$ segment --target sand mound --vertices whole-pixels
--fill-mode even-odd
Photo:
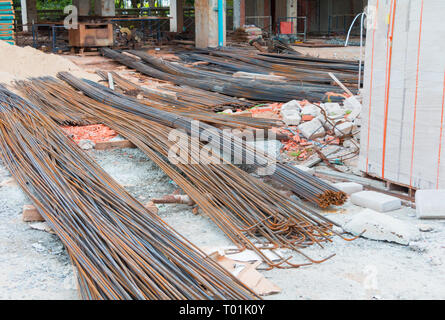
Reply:
[[[7,83],[14,79],[19,80],[23,80],[27,78],[45,76],[56,76],[58,72],[63,71],[79,72],[80,68],[64,57],[53,54],[48,54],[40,51],[28,46],[26,47],[21,47],[9,44],[3,41],[0,41],[0,83]]]

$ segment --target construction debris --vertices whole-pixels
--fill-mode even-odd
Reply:
[[[386,212],[396,210],[401,207],[401,200],[395,197],[373,191],[360,191],[362,192],[353,193],[351,196],[351,202],[356,205],[363,207],[372,209],[379,212]]]

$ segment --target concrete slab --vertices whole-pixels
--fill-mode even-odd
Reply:
[[[356,205],[363,207],[368,208],[375,210],[379,212],[386,212],[398,209],[401,207],[401,200],[398,198],[384,194],[373,191],[361,191],[351,195],[351,202]]]
[[[445,219],[445,190],[418,190],[415,195],[416,207],[416,213],[418,218],[423,219]]]

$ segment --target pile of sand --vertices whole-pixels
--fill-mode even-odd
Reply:
[[[3,41],[0,41],[0,83],[8,83],[14,80],[23,80],[28,78],[46,76],[56,76],[59,71],[69,71],[80,76],[83,73],[79,67],[69,60],[59,55],[45,53],[28,46],[26,47],[20,47],[15,45],[11,45]]]

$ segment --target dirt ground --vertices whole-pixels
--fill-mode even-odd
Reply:
[[[419,221],[415,216],[413,209],[404,208],[389,214],[414,225],[427,224],[433,227],[433,231],[421,233],[422,240],[407,246],[360,238],[349,243],[337,237],[323,249],[315,246],[305,249],[305,253],[314,258],[326,257],[332,253],[337,253],[334,257],[324,263],[293,269],[276,269],[269,271],[260,271],[283,290],[280,294],[263,297],[267,299],[445,299],[445,279],[443,275],[445,225],[445,221]],[[20,219],[23,204],[30,203],[19,187],[10,183],[0,187],[0,279],[0,299],[79,299],[71,264],[62,244],[56,235],[34,229]],[[110,175],[120,183],[134,196],[143,203],[154,197],[171,193],[178,188],[161,170],[138,149],[119,149],[110,151],[87,151]],[[203,214],[194,215],[187,205],[159,205],[159,215],[176,230],[201,248],[223,248],[232,245],[229,239]],[[348,203],[344,206],[325,213],[334,220],[341,223],[349,220],[360,208]],[[1,163],[0,168],[0,182],[7,180],[10,175]]]

